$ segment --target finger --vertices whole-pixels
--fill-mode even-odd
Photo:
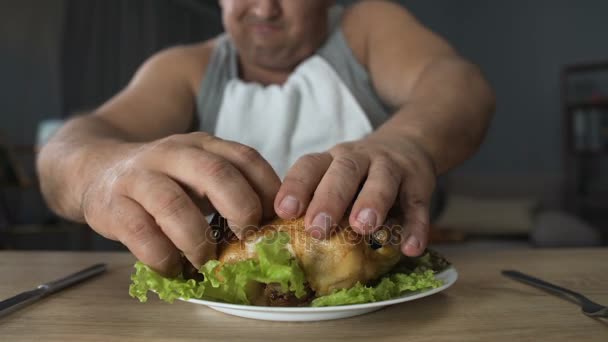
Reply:
[[[430,227],[430,219],[429,214],[430,200],[434,185],[434,180],[426,179],[420,173],[419,177],[407,177],[402,185],[400,197],[401,206],[404,213],[406,226],[401,246],[402,253],[408,256],[420,256],[427,246]]]
[[[317,187],[323,176],[330,166],[333,159],[329,153],[319,153],[317,154],[310,154],[299,158],[296,162],[289,170],[285,177],[274,202],[274,209],[277,214],[284,219],[288,219],[300,217],[304,212],[308,206]]]
[[[209,201],[208,198],[199,196],[195,191],[188,187],[184,186],[182,187],[184,190],[194,203],[199,209],[204,216],[208,216],[213,214],[217,212],[217,211]]]
[[[224,158],[199,148],[182,145],[179,149],[172,149],[163,154],[167,157],[162,160],[156,160],[156,168],[169,175],[180,183],[196,192],[198,196],[207,197],[213,206],[224,217],[228,220],[231,228],[237,236],[241,237],[243,231],[250,227],[257,227],[262,217],[262,205],[260,199],[247,180],[236,167]]]
[[[156,223],[164,233],[172,242],[197,269],[207,261],[215,258],[215,242],[212,238],[209,226],[199,209],[181,187],[174,181],[164,175],[152,172],[143,174],[133,180],[126,188],[126,195],[137,202],[154,218]]]
[[[313,237],[320,238],[326,237],[332,228],[341,220],[356,194],[360,184],[368,171],[369,163],[368,157],[357,153],[350,153],[336,155],[316,190],[306,213],[305,222],[307,228]]]
[[[401,181],[401,172],[396,164],[386,157],[377,157],[371,162],[367,178],[353,206],[349,220],[351,227],[357,232],[361,234],[370,234],[386,221],[387,214],[395,202],[398,194]]]
[[[110,214],[104,217],[108,219],[107,226],[111,227],[116,239],[125,245],[135,256],[139,260],[164,276],[173,277],[178,275],[182,269],[180,253],[173,243],[165,236],[153,219],[140,205],[131,199],[123,196],[115,198]]]
[[[263,217],[268,218],[275,216],[273,203],[279,189],[281,182],[275,171],[269,163],[262,157],[258,151],[250,147],[236,142],[225,140],[207,135],[208,136],[197,139],[198,146],[210,152],[223,157],[236,167],[246,179],[254,190],[259,196],[263,209]]]

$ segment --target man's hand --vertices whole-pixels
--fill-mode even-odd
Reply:
[[[262,218],[274,215],[272,204],[280,184],[280,180],[269,164],[253,149],[237,143],[222,140],[204,133],[193,133],[182,135],[175,135],[150,143],[136,145],[130,144],[117,149],[116,153],[127,152],[99,174],[91,183],[84,187],[82,198],[82,210],[87,223],[100,234],[108,238],[121,241],[140,260],[165,275],[176,275],[180,270],[180,250],[196,268],[215,256],[215,244],[201,208],[213,207],[228,220],[232,230],[238,235],[248,226],[257,225]]]
[[[429,207],[436,180],[436,173],[434,164],[428,153],[414,139],[380,136],[377,132],[362,140],[340,144],[326,153],[307,155],[299,159],[288,172],[275,200],[275,211],[283,218],[295,218],[305,213],[305,221],[307,228],[314,237],[321,238],[325,237],[344,215],[350,205],[354,201],[349,220],[350,225],[360,234],[368,234],[374,231],[384,223],[391,208],[397,203],[404,215],[405,223],[401,247],[403,254],[410,256],[419,256],[426,246],[429,228]]]

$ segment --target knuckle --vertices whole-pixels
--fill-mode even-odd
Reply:
[[[327,156],[323,153],[311,153],[313,154],[308,154],[300,157],[297,161],[296,165],[316,165],[322,163],[323,163],[325,157]]]
[[[434,190],[436,185],[436,178],[431,174],[422,172],[412,173],[404,172],[401,185],[401,191],[410,198],[407,200],[417,201],[430,202]]]
[[[393,160],[394,160],[392,155],[388,152],[384,150],[380,149],[373,151],[373,160],[376,162],[386,162],[390,163],[395,164]]]
[[[426,158],[421,158],[411,154],[400,154],[393,157],[393,159],[404,174],[411,175],[426,175],[434,177],[435,173],[434,167],[430,159]]]
[[[193,135],[197,141],[203,144],[203,149],[205,145],[205,144],[209,144],[222,139],[215,136],[211,134],[204,132],[194,132]]]
[[[235,176],[236,171],[232,165],[227,161],[223,159],[219,158],[212,158],[214,159],[202,162],[201,169],[210,177],[220,179],[224,179],[231,178]]]
[[[399,167],[392,159],[385,158],[381,158],[376,161],[374,166],[378,171],[379,174],[383,177],[382,181],[391,184],[388,186],[398,187],[401,181],[401,171]]]
[[[249,146],[242,144],[236,144],[235,148],[236,150],[236,156],[239,161],[243,163],[258,163],[263,159],[260,153],[255,149]]]
[[[187,136],[188,136],[195,139],[196,140],[209,140],[213,139],[213,136],[205,132],[199,131],[195,132],[192,132],[187,134]]]
[[[181,141],[180,143],[181,137],[176,135],[173,135],[162,139],[153,145],[153,150],[158,150],[162,152],[172,151],[176,150],[181,143]]]
[[[326,192],[327,196],[331,198],[333,202],[337,202],[341,204],[346,204],[351,202],[352,198],[350,198],[342,191],[338,189],[331,189]]]
[[[376,190],[374,195],[377,199],[377,203],[381,205],[385,205],[390,206],[392,205],[395,197],[393,192],[388,189],[384,188],[382,188]]]
[[[428,211],[428,203],[420,198],[410,198],[412,199],[401,200],[401,207],[406,219],[411,226],[412,223],[414,227],[423,226],[426,230],[426,225],[428,225],[430,221]]]
[[[299,187],[306,186],[309,184],[308,179],[300,175],[289,175],[287,176],[286,176],[283,183],[285,184],[289,184],[290,186],[294,186]]]
[[[341,155],[348,154],[352,151],[352,143],[340,143],[329,150],[333,157]]]
[[[188,143],[191,139],[189,134],[174,134],[162,138],[157,141],[152,143],[153,145],[157,145],[157,148],[165,149],[170,150],[178,148]]]
[[[419,194],[411,193],[412,192],[408,193],[405,192],[401,194],[402,201],[403,203],[406,207],[417,208],[425,208],[426,206],[427,201]]]
[[[127,219],[124,225],[125,233],[125,239],[120,240],[135,241],[141,241],[145,240],[151,228],[149,221],[143,217],[139,216],[132,216],[128,219]]]
[[[401,170],[409,174],[414,172],[415,169],[417,169],[416,163],[414,161],[411,157],[404,155],[400,155],[395,161],[398,165]]]
[[[353,156],[347,155],[343,155],[334,159],[333,163],[336,171],[342,174],[346,173],[346,176],[354,176],[358,177],[362,172],[362,168]]]
[[[183,193],[176,191],[166,191],[157,199],[158,206],[156,211],[158,216],[165,217],[171,217],[179,215],[180,213],[189,208],[190,201],[188,197]]]

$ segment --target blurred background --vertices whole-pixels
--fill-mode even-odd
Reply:
[[[432,236],[433,243],[452,246],[469,245],[476,248],[498,249],[504,246],[564,247],[605,245],[608,240],[608,92],[608,47],[606,43],[608,2],[601,0],[522,0],[500,1],[468,0],[401,0],[421,21],[445,38],[462,54],[482,68],[497,94],[498,105],[494,120],[483,146],[476,156],[441,179]],[[120,245],[102,238],[83,225],[67,222],[53,215],[45,205],[38,189],[34,162],[37,150],[66,118],[92,110],[125,86],[139,64],[155,52],[166,47],[205,40],[222,32],[219,8],[215,0],[0,0],[0,249],[42,249],[95,250],[122,249]],[[337,1],[345,5],[353,1]]]

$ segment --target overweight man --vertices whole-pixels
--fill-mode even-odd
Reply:
[[[324,239],[344,216],[359,234],[369,234],[384,223],[390,210],[397,208],[403,213],[402,253],[411,257],[421,254],[427,244],[429,228],[429,207],[437,176],[468,159],[481,144],[494,108],[494,94],[477,67],[460,56],[446,41],[423,26],[404,7],[388,1],[359,1],[344,9],[330,0],[220,0],[225,34],[198,44],[178,46],[156,53],[141,66],[126,88],[88,115],[77,117],[67,122],[39,154],[38,167],[42,190],[51,208],[64,218],[84,222],[104,237],[122,242],[136,257],[164,275],[176,275],[181,271],[183,254],[196,268],[215,256],[216,248],[205,216],[215,211],[226,218],[232,231],[240,238],[245,230],[275,216],[287,219],[303,217],[308,231],[314,238]]]

